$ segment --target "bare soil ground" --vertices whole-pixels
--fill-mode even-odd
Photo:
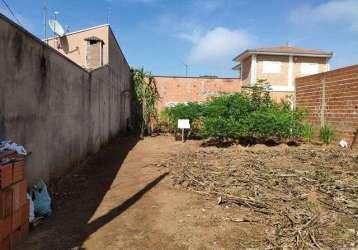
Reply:
[[[181,154],[162,166],[170,168],[174,185],[214,199],[222,206],[233,205],[245,208],[246,212],[238,213],[231,221],[239,223],[255,223],[266,227],[265,237],[261,241],[257,241],[255,247],[262,249],[358,249],[358,154],[346,149],[314,145],[288,146],[283,144],[275,147],[268,147],[264,145],[258,145],[251,147],[233,146],[225,149],[212,147],[202,148],[195,152]],[[242,247],[248,247],[247,242],[240,242]]]
[[[18,249],[197,249],[263,249],[267,247],[278,248],[288,246],[311,248],[328,247],[337,249],[357,247],[357,192],[358,155],[339,150],[334,152],[310,148],[306,146],[294,148],[283,146],[269,148],[261,145],[248,148],[234,146],[224,149],[219,149],[214,147],[202,148],[198,142],[189,141],[185,144],[174,141],[172,137],[159,136],[139,141],[131,137],[118,139],[102,150],[81,167],[61,180],[54,188],[54,214],[32,232],[27,239]],[[292,242],[292,232],[296,236],[301,234],[298,245]],[[332,226],[324,226],[329,215]],[[312,201],[312,205],[306,208],[306,201]],[[300,198],[300,202],[293,201],[292,197]],[[326,232],[316,231],[321,228],[329,230]],[[321,187],[316,181],[324,180]],[[283,209],[284,203],[288,203],[287,210]],[[320,199],[326,201],[328,205],[320,203]],[[283,211],[289,214],[285,217]]]

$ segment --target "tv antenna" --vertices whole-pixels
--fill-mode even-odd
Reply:
[[[54,19],[50,19],[49,21],[49,25],[54,34],[54,38],[57,43],[57,48],[59,48],[58,38],[59,38],[63,37],[66,33],[66,32],[62,26],[57,20],[57,15],[60,13],[56,11],[54,13]]]
[[[65,35],[65,31],[62,26],[57,20],[57,15],[60,13],[56,11],[54,14],[54,19],[50,19],[49,21],[49,25],[51,29],[54,33],[55,37],[56,35],[60,37],[61,37]]]

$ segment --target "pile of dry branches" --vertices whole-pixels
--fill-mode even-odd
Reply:
[[[174,184],[206,196],[212,197],[217,200],[218,204],[234,204],[247,208],[251,211],[251,217],[247,221],[265,224],[272,228],[272,232],[263,243],[264,247],[270,249],[308,249],[313,248],[324,249],[328,248],[337,249],[358,247],[358,155],[351,152],[339,149],[310,146],[290,147],[285,146],[269,147],[260,145],[250,148],[235,146],[224,149],[212,148],[202,148],[198,152],[182,154],[164,164],[170,168]]]

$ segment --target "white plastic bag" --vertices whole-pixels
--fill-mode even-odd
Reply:
[[[346,140],[342,139],[339,143],[339,145],[343,148],[348,148],[348,144]]]
[[[30,206],[29,213],[29,220],[30,224],[34,219],[35,217],[34,210],[34,204],[32,200],[32,199],[29,194],[27,194],[27,198],[29,201]]]
[[[12,150],[17,152],[19,154],[23,155],[27,155],[27,153],[26,149],[22,146],[20,146],[15,143],[8,141],[7,142],[3,144],[0,148],[0,151],[8,150]]]

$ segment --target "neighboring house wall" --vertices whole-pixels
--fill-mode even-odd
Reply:
[[[262,79],[266,79],[273,87],[276,86],[288,86],[288,69],[289,57],[287,56],[283,56],[261,55],[257,55],[257,63],[256,78],[257,80]],[[264,63],[266,62],[276,62],[280,64],[280,72],[276,73],[265,73],[264,70]]]
[[[282,100],[286,100],[288,96],[294,96],[294,82],[295,78],[304,76],[306,75],[301,73],[302,64],[306,63],[317,64],[317,73],[325,72],[328,68],[327,58],[294,56],[276,55],[258,55],[254,56],[249,56],[242,61],[241,63],[243,71],[242,74],[242,86],[249,86],[261,79],[266,79],[272,88],[271,95],[274,100],[278,102]],[[277,63],[279,66],[279,71],[275,73],[268,73],[265,69],[265,63],[270,62]],[[254,73],[256,73],[254,77],[250,76]],[[255,79],[253,83],[253,79]],[[256,60],[256,67],[255,65]]]
[[[287,102],[291,104],[292,107],[294,100],[294,92],[282,91],[271,91],[270,95],[271,95],[272,100],[276,102],[276,103]]]
[[[358,130],[358,65],[348,67],[310,76],[299,78],[296,79],[296,106],[299,108],[307,108],[309,112],[308,120],[313,123],[316,129],[316,134],[318,135],[320,127],[326,124],[334,126],[336,133],[336,139],[346,138],[350,143],[357,128]]]
[[[111,29],[109,29],[109,34],[108,32],[109,38],[108,36],[109,42],[109,64],[113,66],[114,67],[116,67],[116,65],[128,64],[124,55]],[[120,68],[117,69],[120,70]]]
[[[89,37],[94,36],[102,39],[104,43],[103,48],[103,63],[104,65],[109,63],[109,33],[110,28],[109,25],[103,25],[81,31],[71,33],[61,38],[52,39],[47,40],[48,45],[52,47],[73,61],[81,66],[86,68],[87,66],[86,55],[87,57],[87,47],[85,39]]]
[[[111,67],[107,65],[91,72],[87,71],[47,45],[0,14],[0,52],[1,56],[0,65],[0,122],[2,134],[19,144],[24,146],[33,153],[28,159],[26,170],[27,179],[31,182],[37,177],[42,177],[47,180],[62,175],[68,169],[75,166],[89,154],[95,152],[112,137],[125,130],[130,116],[130,100],[131,78],[129,67],[125,59],[121,59],[124,63]]]
[[[325,72],[329,70],[329,63],[327,58],[311,57],[298,57],[294,56],[293,59],[293,66],[294,64],[293,71],[293,79],[300,77],[306,76],[307,74],[306,75],[301,72],[303,62],[304,63],[311,63],[318,64],[318,72],[316,73],[320,73]]]
[[[251,76],[251,56],[249,56],[242,61],[241,66],[241,82],[242,86],[250,86]]]
[[[220,92],[225,93],[235,93],[240,92],[241,88],[240,83],[240,79],[236,78],[215,78],[193,77],[176,77],[156,76],[155,79],[160,97],[158,105],[159,112],[167,106],[173,105],[181,103],[196,102],[201,102],[207,100],[212,97],[219,94]]]

